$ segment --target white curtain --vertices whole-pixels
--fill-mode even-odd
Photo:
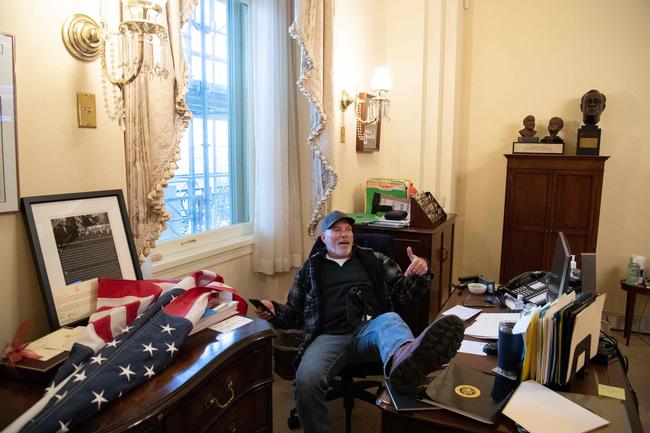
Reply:
[[[255,147],[254,226],[255,240],[253,256],[253,270],[269,275],[278,272],[284,272],[301,265],[303,260],[302,241],[299,160],[296,114],[296,92],[291,41],[287,32],[291,10],[289,0],[255,0],[251,2],[252,88],[253,115],[252,132]]]
[[[332,52],[333,32],[332,28],[333,10],[333,0],[295,0],[295,19],[289,31],[291,35],[299,44],[301,51],[301,61],[300,74],[297,84],[302,93],[308,98],[311,106],[311,129],[307,141],[312,153],[312,183],[311,200],[312,212],[307,229],[310,236],[314,236],[316,226],[327,210],[328,201],[337,183],[337,174],[332,165],[332,150],[333,136],[332,125],[327,118],[333,114],[332,81]]]
[[[155,243],[165,229],[169,216],[165,208],[163,190],[173,173],[180,154],[179,143],[191,117],[191,113],[183,99],[187,89],[187,69],[181,46],[181,26],[189,17],[198,0],[168,0],[166,8],[167,27],[169,36],[166,48],[169,73],[167,77],[150,77],[145,73],[141,73],[135,81],[124,88],[125,122],[125,145],[127,176],[127,199],[130,223],[137,252],[141,262],[148,256]]]

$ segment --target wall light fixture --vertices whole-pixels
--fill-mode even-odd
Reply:
[[[365,126],[376,123],[381,119],[389,120],[390,108],[390,100],[387,95],[392,87],[392,81],[390,75],[390,71],[388,67],[376,67],[370,83],[374,93],[366,95],[365,101],[361,101],[358,93],[353,97],[345,90],[341,91],[340,108],[344,113],[350,105],[355,104],[355,114],[357,123]],[[363,137],[358,137],[365,142],[367,138],[364,133]],[[360,128],[358,124],[357,131],[364,131],[366,128]],[[365,109],[361,110],[361,103],[365,103]]]
[[[102,0],[101,25],[92,18],[83,14],[75,14],[66,20],[62,29],[63,42],[70,54],[79,60],[91,62],[100,57],[104,79],[121,91],[124,87],[132,82],[143,72],[151,76],[167,77],[169,73],[166,54],[168,33],[165,25],[160,23],[163,10],[167,0],[121,0],[126,13],[122,14],[118,1]],[[104,2],[120,9],[120,22],[116,29],[109,28],[108,19],[105,15]]]

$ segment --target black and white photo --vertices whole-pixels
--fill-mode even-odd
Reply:
[[[22,198],[23,211],[51,328],[56,329],[62,326],[81,322],[94,312],[98,278],[129,279],[141,279],[142,275],[137,257],[121,190],[112,190]]]

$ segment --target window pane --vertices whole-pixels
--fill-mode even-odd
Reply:
[[[171,217],[166,231],[160,239],[170,239],[249,221],[247,154],[247,69],[247,7],[236,0],[201,0],[183,30],[184,49],[190,71],[188,91],[186,99],[193,116],[186,134],[181,143],[180,159],[175,175],[169,182],[165,192],[165,200]]]

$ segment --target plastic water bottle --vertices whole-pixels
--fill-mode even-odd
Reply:
[[[577,264],[575,259],[575,255],[571,255],[570,268],[570,277],[576,279],[580,278],[579,277],[579,273],[577,269]]]
[[[523,295],[518,293],[517,298],[515,305],[515,311],[523,311],[524,309],[525,303],[523,299]]]
[[[633,258],[631,257],[629,262],[628,267],[626,278],[626,284],[633,285],[637,285],[639,280],[640,268],[639,264],[634,262]]]

